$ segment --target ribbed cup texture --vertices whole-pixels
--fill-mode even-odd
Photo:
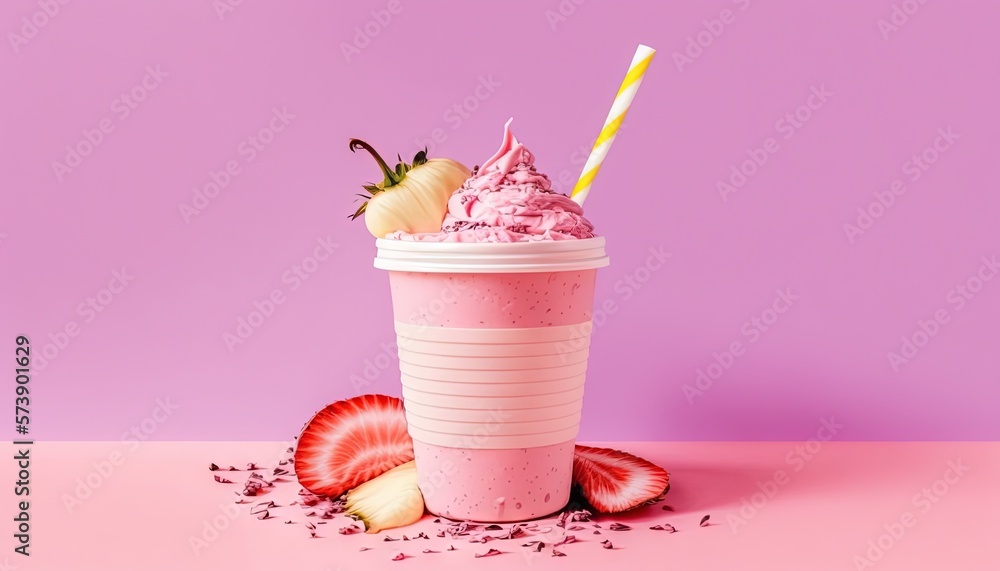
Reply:
[[[425,443],[452,448],[493,449],[540,447],[572,441],[578,433],[592,324],[588,321],[572,325],[530,328],[450,328],[395,322],[405,409],[411,437]]]

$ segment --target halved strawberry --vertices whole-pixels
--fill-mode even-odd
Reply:
[[[585,499],[597,510],[602,513],[616,513],[632,509],[664,493],[669,483],[669,475],[665,470],[645,460],[621,451],[576,445],[573,464],[573,480],[579,487]]]
[[[368,481],[395,467],[414,459],[412,440],[408,434],[403,405],[400,399],[384,395],[363,395],[331,404],[319,412],[307,423],[299,437],[294,457],[295,472],[301,485],[314,494],[337,498],[348,490]]]

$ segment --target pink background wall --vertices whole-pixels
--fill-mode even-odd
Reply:
[[[843,424],[841,439],[1000,439],[995,407],[999,396],[1000,282],[981,258],[1000,260],[1000,198],[996,183],[1000,51],[994,30],[1000,8],[995,2],[948,2],[838,1],[585,2],[374,2],[245,2],[220,16],[211,2],[74,2],[44,15],[43,1],[4,2],[0,8],[3,129],[0,225],[0,344],[11,355],[15,333],[30,334],[37,354],[32,390],[32,436],[49,439],[117,439],[136,425],[145,439],[279,439],[292,437],[311,412],[329,401],[367,391],[398,394],[398,378],[381,346],[392,339],[387,277],[370,267],[374,243],[361,224],[348,222],[353,193],[376,176],[374,162],[346,150],[349,136],[363,137],[385,153],[408,153],[433,136],[431,153],[476,165],[496,150],[507,117],[556,183],[576,177],[637,42],[659,50],[627,123],[587,202],[588,214],[608,240],[614,265],[599,276],[598,304],[615,310],[596,329],[582,439],[799,439],[813,434],[824,417]],[[244,343],[228,348],[224,337],[275,289],[283,300]],[[180,208],[229,167],[222,192],[186,221]],[[717,188],[749,155],[767,158],[737,191],[723,195]],[[890,363],[890,352],[902,353],[904,335],[921,346],[907,363]],[[87,155],[63,170],[69,144]],[[647,266],[651,249],[663,249],[669,260]],[[142,424],[166,404],[169,420]],[[699,369],[719,378],[697,384]],[[849,237],[844,223],[861,224]],[[875,216],[858,222],[860,208]],[[674,61],[689,48],[690,62]]]

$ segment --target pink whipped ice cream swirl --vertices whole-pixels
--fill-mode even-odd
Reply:
[[[581,239],[594,237],[593,226],[583,215],[582,207],[567,196],[553,191],[548,177],[535,169],[533,154],[518,141],[510,131],[510,119],[505,126],[503,143],[499,151],[474,172],[449,199],[448,210],[439,233],[410,234],[403,232],[395,232],[389,237],[405,240],[475,242],[519,242],[543,240]]]

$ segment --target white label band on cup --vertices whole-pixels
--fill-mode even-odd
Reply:
[[[514,368],[503,370],[483,370],[477,367],[462,369],[428,366],[419,366],[401,362],[399,366],[401,373],[405,376],[416,379],[449,383],[473,384],[477,383],[526,384],[540,382],[557,381],[584,375],[587,367],[587,362],[570,363],[561,366],[540,368]]]
[[[542,395],[534,395],[507,397],[499,397],[491,399],[487,402],[480,396],[446,395],[425,392],[410,388],[404,385],[402,391],[404,406],[408,403],[419,403],[428,407],[434,407],[440,410],[445,409],[477,411],[484,411],[489,412],[495,409],[506,410],[512,410],[531,409],[560,406],[580,400],[584,394],[584,389],[583,385],[568,391]]]
[[[522,396],[536,396],[561,393],[582,387],[585,381],[585,374],[580,374],[564,379],[558,379],[547,381],[516,383],[493,382],[487,383],[464,383],[421,379],[402,374],[401,379],[403,387],[417,390],[429,394],[449,396],[459,396],[476,397],[482,399],[482,406],[488,406],[494,398],[498,398]]]
[[[408,398],[405,403],[406,414],[424,418],[448,421],[476,423],[492,423],[502,420],[506,422],[531,422],[563,417],[578,413],[582,410],[582,399],[571,400],[565,403],[560,403],[532,408],[519,408],[508,406],[497,406],[490,410],[486,410],[463,408],[441,407],[426,405],[413,399]]]
[[[568,325],[531,328],[449,328],[396,322],[403,397],[411,437],[422,442],[445,447],[493,449],[528,448],[557,444],[574,439],[579,427],[592,321]]]
[[[414,415],[407,411],[406,415],[408,424],[410,426],[441,433],[462,436],[470,434],[470,429],[481,429],[481,433],[499,436],[511,436],[540,434],[578,427],[580,420],[580,411],[564,417],[538,421],[524,422],[506,422],[499,420],[477,423],[470,423],[429,419]]]
[[[473,449],[514,449],[544,447],[574,440],[579,432],[577,427],[541,434],[519,435],[508,436],[498,435],[492,435],[485,430],[473,435],[457,435],[440,433],[426,430],[412,426],[408,426],[408,431],[412,439],[428,444],[450,448]]]
[[[403,347],[399,347],[398,354],[401,363],[420,367],[435,366],[439,368],[463,370],[481,370],[510,371],[528,369],[536,369],[554,368],[572,364],[586,363],[589,355],[589,349],[557,351],[553,354],[543,355],[512,356],[506,355],[458,355],[411,352]],[[482,346],[476,346],[473,352],[482,352]],[[438,345],[448,347],[442,343]]]
[[[593,328],[592,322],[588,321],[569,325],[526,328],[471,328],[441,327],[395,321],[395,330],[399,338],[409,340],[467,345],[526,344],[566,342],[576,349],[589,346],[589,341]],[[442,354],[424,350],[429,353]]]

